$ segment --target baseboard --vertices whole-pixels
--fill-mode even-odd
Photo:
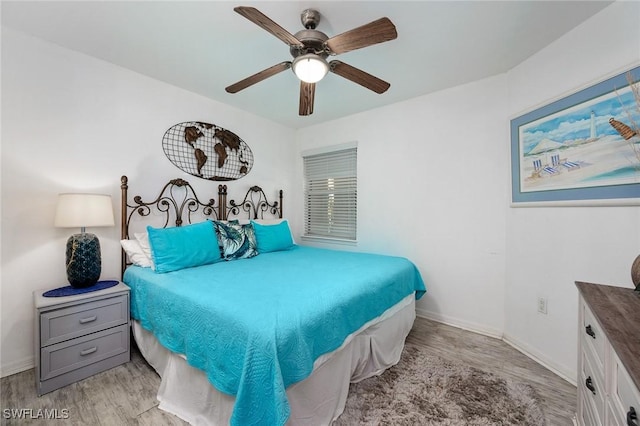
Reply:
[[[573,385],[576,386],[575,372],[568,371],[543,354],[517,339],[503,333],[503,331],[487,327],[483,325],[458,319],[435,313],[422,309],[416,307],[416,316],[432,320],[447,325],[490,337],[500,339],[520,352],[538,363]]]
[[[502,339],[502,331],[497,329],[489,328],[481,324],[466,321],[440,314],[431,312],[420,308],[416,308],[416,316],[421,317],[454,327],[495,338]]]
[[[33,356],[31,356],[15,362],[9,363],[0,367],[0,377],[5,377],[25,371],[31,369],[35,367],[35,361]]]
[[[504,334],[502,340],[522,353],[540,364],[568,382],[577,387],[577,382],[575,376],[576,372],[568,371],[562,366],[556,363],[545,355],[534,349],[525,343],[520,341],[512,336]]]

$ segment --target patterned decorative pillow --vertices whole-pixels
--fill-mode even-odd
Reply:
[[[259,254],[257,250],[257,244],[254,229],[251,224],[240,225],[239,223],[229,222],[213,221],[215,226],[219,245],[221,250],[222,257],[226,260],[244,259],[253,257]]]

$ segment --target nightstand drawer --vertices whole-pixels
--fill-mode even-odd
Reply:
[[[40,380],[46,380],[54,377],[129,351],[129,324],[124,325],[46,347],[41,349],[41,361]]]
[[[108,328],[128,323],[129,315],[128,297],[124,295],[114,297],[42,313],[40,317],[40,331],[41,347],[61,342]]]

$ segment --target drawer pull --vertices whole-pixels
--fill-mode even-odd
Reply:
[[[97,347],[95,345],[94,347],[87,349],[84,350],[80,352],[81,357],[82,356],[85,356],[95,352],[97,351]]]
[[[586,379],[585,384],[585,386],[595,395],[596,395],[596,391],[591,377],[590,376]]]
[[[591,337],[595,339],[596,337],[595,333],[592,328],[591,325],[587,325],[585,328],[586,333],[591,336]]]
[[[636,411],[635,411],[634,407],[630,407],[629,411],[627,413],[627,425],[630,426],[638,426],[637,417]]]
[[[95,321],[97,318],[97,316],[95,314],[94,316],[81,319],[79,320],[80,324],[84,324]]]

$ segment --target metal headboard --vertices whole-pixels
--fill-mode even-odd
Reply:
[[[218,201],[212,198],[205,202],[197,196],[195,191],[188,181],[180,178],[173,179],[164,185],[156,198],[150,201],[143,200],[141,196],[137,195],[130,202],[128,192],[128,176],[121,176],[121,239],[129,239],[129,233],[132,217],[148,217],[153,213],[161,217],[163,222],[162,227],[173,226],[179,226],[192,223],[192,217],[203,217],[218,220],[227,220],[230,214],[239,219],[243,212],[247,213],[246,219],[263,219],[265,212],[274,217],[283,218],[283,191],[279,190],[278,201],[269,202],[263,190],[258,186],[252,186],[246,193],[242,202],[237,203],[232,199],[228,201],[227,185],[218,185]],[[129,264],[126,254],[122,249],[121,260],[121,271],[122,275]]]
[[[226,205],[226,185],[222,185],[225,191],[223,209],[225,217],[228,218],[229,214],[236,216],[241,216],[241,210],[247,213],[248,219],[264,219],[264,212],[268,212],[272,215],[282,219],[283,199],[283,191],[279,189],[279,196],[278,201],[270,203],[261,187],[257,186],[252,186],[247,192],[242,202],[237,204],[233,199]]]

